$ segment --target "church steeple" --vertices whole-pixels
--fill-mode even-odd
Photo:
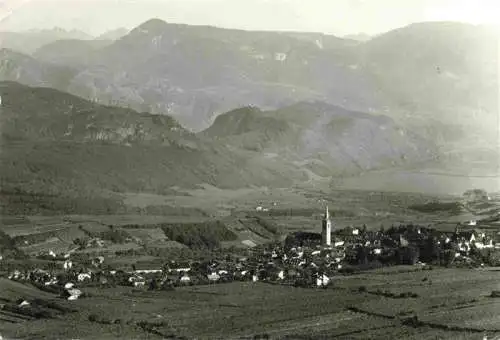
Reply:
[[[324,218],[322,222],[322,242],[324,246],[330,246],[331,244],[331,224],[328,207],[327,205]]]

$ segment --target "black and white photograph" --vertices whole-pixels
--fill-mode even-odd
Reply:
[[[0,340],[268,339],[411,340],[500,340],[500,0],[0,0]]]

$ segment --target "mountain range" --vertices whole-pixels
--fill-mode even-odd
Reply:
[[[152,19],[140,25],[124,35],[125,30],[119,30],[118,39],[90,40],[64,39],[41,46],[31,53],[39,61],[75,68],[75,73],[69,85],[58,89],[107,104],[111,103],[154,113],[171,114],[190,130],[199,131],[208,127],[217,115],[237,107],[253,105],[266,109],[275,109],[301,101],[321,101],[357,111],[382,113],[422,129],[422,118],[427,123],[428,119],[451,126],[456,126],[455,135],[463,134],[464,127],[477,126],[477,115],[482,116],[480,128],[488,128],[498,112],[498,36],[487,27],[459,23],[435,22],[414,24],[373,37],[365,42],[317,33],[285,32],[253,32],[202,26],[170,24],[158,19]]]
[[[388,167],[415,166],[454,155],[465,168],[478,165],[498,169],[498,50],[498,36],[486,27],[444,22],[415,24],[366,39],[341,38],[318,33],[288,32],[256,32],[167,23],[153,18],[130,31],[122,29],[109,32],[96,39],[67,32],[38,46],[27,44],[23,50],[12,43],[4,44],[0,54],[0,72],[2,104],[2,187],[32,192],[77,192],[81,190],[117,192],[162,192],[173,186],[192,187],[202,183],[229,188],[255,185],[284,186],[325,177],[351,175]]]
[[[21,53],[31,55],[40,48],[51,44],[60,40],[80,41],[84,45],[90,41],[98,41],[102,40],[107,41],[112,41],[117,40],[127,34],[129,30],[125,28],[119,28],[107,31],[96,37],[93,36],[78,30],[67,30],[57,27],[52,29],[34,30],[19,32],[7,32],[9,31],[0,32],[0,48],[11,49]],[[74,45],[67,47],[71,49]]]

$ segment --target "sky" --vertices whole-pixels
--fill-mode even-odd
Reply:
[[[338,35],[365,33],[372,35],[384,32],[416,22],[429,21],[457,21],[480,24],[500,25],[500,0],[0,0],[0,31],[22,31],[32,29],[49,29],[57,26],[66,29],[78,29],[95,36],[112,29],[123,27],[131,29],[151,18],[159,18],[168,22],[198,25],[211,25],[220,27],[253,30],[310,31]]]

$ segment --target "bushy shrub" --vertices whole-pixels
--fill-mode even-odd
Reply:
[[[500,298],[500,291],[498,290],[494,290],[496,291],[492,291],[490,296],[496,298]]]
[[[355,268],[351,267],[344,267],[340,269],[339,268],[339,273],[344,274],[352,274],[356,272]]]
[[[415,293],[411,292],[403,292],[396,296],[399,298],[417,298],[419,295]]]

